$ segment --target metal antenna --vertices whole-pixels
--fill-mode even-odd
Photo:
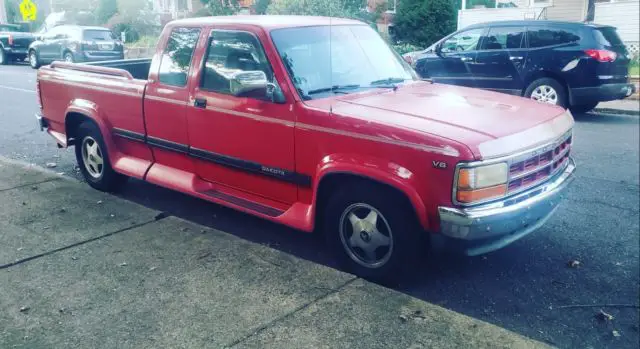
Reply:
[[[332,11],[332,7],[330,3],[329,6],[329,29],[330,27],[329,34],[329,54],[330,86],[331,87],[333,86],[333,82],[332,80],[333,76],[332,63],[332,15],[333,17]],[[330,105],[330,114],[332,114],[333,99],[332,98]]]

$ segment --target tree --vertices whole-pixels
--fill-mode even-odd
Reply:
[[[256,14],[263,15],[267,13],[267,9],[271,3],[271,0],[256,0],[253,6],[254,10]]]
[[[300,15],[323,16],[347,18],[359,19],[368,23],[374,23],[377,17],[375,13],[368,13],[366,10],[366,0],[273,0],[267,9],[267,14],[284,15]]]
[[[118,11],[118,7],[117,0],[99,0],[98,7],[96,11],[96,18],[99,24],[104,24],[108,22]]]
[[[399,41],[423,47],[427,47],[448,34],[456,30],[456,12],[453,0],[403,0],[398,2],[396,13],[394,20],[394,28],[395,38]]]
[[[240,8],[238,0],[199,0],[205,5],[208,15],[213,16],[217,16],[232,15],[237,13]],[[204,11],[198,11],[201,13]]]

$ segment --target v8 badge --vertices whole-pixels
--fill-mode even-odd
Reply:
[[[446,169],[447,167],[447,163],[442,161],[432,161],[432,164],[434,168],[441,169]]]

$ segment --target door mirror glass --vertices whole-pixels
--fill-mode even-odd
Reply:
[[[249,94],[255,95],[260,94],[266,96],[269,89],[269,83],[266,74],[262,71],[257,70],[255,71],[238,71],[233,74],[230,80],[230,92],[235,96],[245,96]]]

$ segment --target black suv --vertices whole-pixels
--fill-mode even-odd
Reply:
[[[540,21],[505,21],[473,25],[450,35],[423,51],[405,57],[422,77],[432,79],[438,82],[493,90],[508,93],[562,106],[577,112],[583,112],[593,109],[599,102],[625,98],[634,92],[635,86],[629,83],[628,70],[630,58],[614,27],[568,22]]]
[[[37,69],[42,65],[58,60],[62,60],[68,62],[88,62],[114,60],[123,59],[124,55],[123,45],[109,29],[101,27],[87,27],[71,25],[62,25],[53,28],[45,33],[29,47],[29,60],[32,68]]]

